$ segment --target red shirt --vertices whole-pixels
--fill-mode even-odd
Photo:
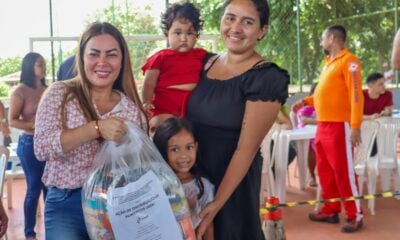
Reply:
[[[385,93],[381,95],[376,99],[371,99],[368,94],[368,90],[363,90],[364,100],[364,115],[371,115],[375,113],[381,113],[385,108],[386,107],[393,106],[393,99],[391,91],[385,91]]]
[[[150,57],[142,67],[143,74],[150,69],[158,69],[160,73],[156,88],[163,88],[175,85],[191,83],[195,83],[197,84],[200,78],[200,74],[202,67],[202,62],[207,52],[203,49],[199,48],[195,48],[190,51],[185,53],[181,53],[175,50],[169,49],[164,49],[157,52]]]

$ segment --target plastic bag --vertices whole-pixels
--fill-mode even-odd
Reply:
[[[195,239],[195,235],[191,221],[189,207],[182,187],[177,177],[164,160],[153,143],[145,133],[133,123],[128,123],[128,132],[124,140],[121,144],[111,141],[105,141],[99,152],[97,153],[94,164],[94,170],[85,183],[82,190],[82,203],[86,226],[91,239],[117,239],[135,229],[135,236],[130,235],[129,239],[165,239],[166,234],[161,234],[162,229],[170,229],[176,227],[179,231],[180,239]],[[177,223],[176,226],[170,221],[167,226],[153,223],[157,221],[165,220],[167,214],[154,213],[156,206],[160,206],[165,202],[161,201],[166,194],[165,200]],[[145,185],[140,185],[144,180],[155,175],[155,181],[149,180]],[[154,193],[157,184],[161,186],[159,191]],[[154,197],[146,197],[152,190]],[[152,234],[158,234],[156,238],[151,238]],[[121,194],[120,190],[130,192]],[[124,210],[120,210],[121,206],[125,206]],[[140,224],[147,221],[146,226]],[[123,223],[118,225],[117,220]],[[168,209],[160,207],[157,209]]]

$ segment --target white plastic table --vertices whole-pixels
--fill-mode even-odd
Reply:
[[[306,184],[307,173],[307,166],[309,146],[309,140],[315,138],[316,130],[316,125],[308,125],[303,128],[301,128],[290,130],[281,130],[277,143],[276,149],[275,172],[276,177],[275,182],[275,192],[281,203],[285,203],[286,187],[286,177],[287,173],[288,157],[289,145],[290,141],[295,141],[297,146],[297,158],[299,170],[299,174],[300,188],[305,190]]]

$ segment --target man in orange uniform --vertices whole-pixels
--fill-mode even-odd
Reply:
[[[313,96],[307,97],[293,105],[293,111],[296,112],[301,106],[308,105],[315,106],[317,118],[316,149],[317,164],[323,199],[354,196],[359,196],[358,188],[354,171],[352,146],[354,147],[360,144],[361,140],[360,128],[363,115],[363,100],[361,70],[360,61],[345,47],[346,31],[342,25],[332,25],[323,32],[321,43],[322,48],[327,56],[324,62],[318,85]],[[347,233],[358,231],[363,225],[363,217],[360,200],[343,202],[347,217],[347,221],[342,227],[342,231]],[[326,203],[320,212],[309,214],[310,220],[320,222],[339,223],[338,214],[341,210],[341,202]]]

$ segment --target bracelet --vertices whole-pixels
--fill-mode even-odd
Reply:
[[[145,107],[145,109],[151,106],[152,103],[150,102],[143,102],[143,104],[142,105],[144,109]]]
[[[99,136],[96,138],[102,138],[102,134],[99,127],[98,122],[98,120],[95,120],[95,127],[94,125],[97,135]]]

